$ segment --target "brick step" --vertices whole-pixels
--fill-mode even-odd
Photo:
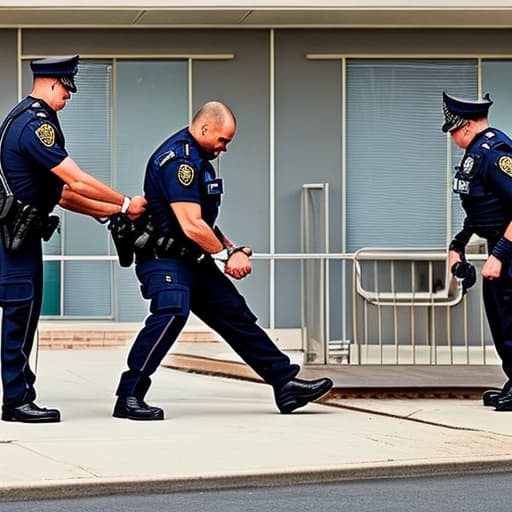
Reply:
[[[92,349],[121,347],[128,345],[134,340],[143,324],[138,324],[127,327],[122,324],[98,325],[88,325],[87,322],[81,323],[57,323],[46,324],[42,322],[38,329],[39,345],[40,349]],[[218,335],[212,331],[204,328],[186,327],[179,336],[178,341],[189,343],[212,343],[220,341]]]

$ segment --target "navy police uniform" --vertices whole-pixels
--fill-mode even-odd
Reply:
[[[135,341],[128,357],[129,370],[122,374],[117,391],[119,397],[133,396],[142,401],[150,385],[150,376],[157,368],[184,326],[191,311],[222,336],[241,357],[269,384],[279,387],[294,378],[299,370],[274,344],[256,322],[256,318],[230,280],[218,267],[214,260],[197,245],[185,236],[169,205],[174,202],[189,202],[200,204],[204,221],[213,229],[221,201],[222,183],[216,176],[208,154],[203,151],[186,128],[166,140],[150,157],[146,171],[144,187],[149,210],[159,244],[153,252],[137,254],[136,269],[143,296],[150,301],[150,314]],[[125,413],[114,411],[114,416],[127,417]]]
[[[500,130],[489,127],[476,135],[467,147],[464,155],[454,177],[453,190],[459,195],[466,214],[462,231],[457,234],[450,245],[450,249],[458,252],[464,260],[464,248],[473,233],[487,240],[489,252],[502,261],[502,271],[499,279],[483,279],[483,296],[487,318],[497,351],[501,359],[504,372],[512,382],[512,260],[507,240],[503,238],[504,232],[512,220],[512,139]],[[482,100],[477,102],[468,102],[443,94],[443,105],[446,121],[442,129],[446,132],[461,128],[468,119],[486,118],[488,110],[492,102],[488,95]],[[487,402],[488,395],[484,395],[485,405],[496,405],[494,401]],[[511,386],[507,383],[504,389],[505,394]]]
[[[41,240],[51,212],[60,199],[64,183],[49,170],[61,163],[67,156],[64,137],[55,111],[42,100],[28,96],[19,103],[6,117],[0,129],[1,138],[0,157],[2,180],[6,183],[1,194],[12,193],[19,211],[30,209],[37,218],[32,227],[27,223],[22,245],[14,249],[9,243],[7,236],[2,236],[0,246],[0,304],[3,310],[2,321],[2,343],[1,352],[3,395],[3,412],[2,419],[10,421],[59,421],[58,411],[38,408],[33,402],[37,396],[34,387],[35,376],[28,363],[40,314],[43,283],[42,247]],[[50,76],[67,81],[70,90],[75,89],[73,79],[77,68],[78,56],[57,59],[44,59],[31,63],[34,76]],[[10,215],[1,221],[3,234],[9,232],[16,221],[16,215]],[[28,407],[28,414],[25,418],[23,410],[18,407]]]

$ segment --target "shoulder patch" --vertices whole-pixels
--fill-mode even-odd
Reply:
[[[498,164],[498,168],[506,174],[510,176],[512,176],[512,157],[506,155],[499,157]]]
[[[193,183],[195,175],[195,169],[188,164],[183,163],[179,167],[177,173],[178,180],[181,185],[188,187]]]
[[[49,123],[44,123],[35,130],[35,134],[44,146],[48,147],[52,147],[55,142],[55,130]]]
[[[474,166],[475,162],[474,158],[471,156],[469,156],[463,161],[462,165],[462,169],[465,174],[470,174]]]
[[[159,167],[163,167],[165,165],[176,157],[176,153],[172,150],[170,150],[161,157],[159,163]]]

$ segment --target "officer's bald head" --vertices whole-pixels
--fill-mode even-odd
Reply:
[[[192,126],[206,122],[217,126],[221,126],[227,123],[234,123],[236,127],[236,120],[234,115],[228,106],[218,101],[211,101],[206,103],[197,111],[192,120]]]
[[[236,120],[232,111],[223,103],[216,101],[210,101],[202,106],[194,116],[189,128],[190,133],[205,152],[210,154],[212,158],[216,157],[222,152],[227,150],[227,145],[234,137],[236,130]]]

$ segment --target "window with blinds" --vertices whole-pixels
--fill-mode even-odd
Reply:
[[[81,60],[76,80],[78,92],[58,115],[66,140],[66,148],[71,157],[87,172],[116,189],[129,195],[142,194],[144,172],[148,157],[165,138],[188,123],[188,61],[152,60],[129,60],[123,61]],[[84,256],[84,260],[45,261],[43,315],[92,318],[116,318],[122,321],[142,320],[147,313],[147,307],[141,298],[136,278],[131,270],[120,270],[116,259],[109,261],[107,257],[116,254],[107,228],[88,216],[80,215],[57,208],[62,224],[62,232],[43,245],[45,255]],[[23,74],[30,74],[29,68],[25,65]],[[114,64],[117,78],[114,85]]]
[[[364,247],[445,247],[447,225],[447,140],[441,129],[443,119],[441,107],[442,90],[462,97],[477,98],[477,61],[473,59],[456,60],[404,59],[348,59],[346,66],[346,107],[347,249],[351,251]]]

